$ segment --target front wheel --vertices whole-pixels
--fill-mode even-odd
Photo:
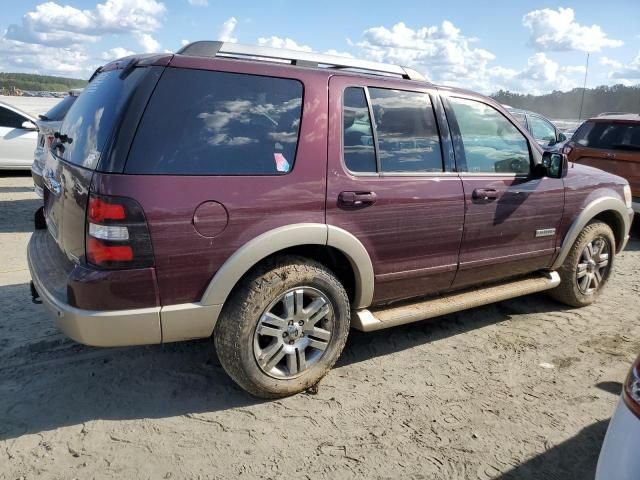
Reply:
[[[224,369],[240,386],[255,396],[266,398],[276,398],[298,393],[316,384],[332,367],[342,351],[348,334],[350,322],[350,308],[347,295],[342,285],[333,273],[321,264],[303,257],[287,256],[269,262],[257,268],[247,276],[224,308],[215,330],[214,337],[217,354]]]
[[[549,292],[552,297],[559,301],[575,307],[580,307],[592,304],[600,294],[607,282],[613,267],[615,252],[615,239],[611,228],[603,222],[593,221],[586,226],[576,240],[569,254],[558,272],[561,278],[561,282],[559,286]]]

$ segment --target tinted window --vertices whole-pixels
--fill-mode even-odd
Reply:
[[[501,114],[493,108],[480,102],[456,98],[450,98],[449,100],[455,114],[462,138],[467,168],[468,172],[495,173],[528,173],[530,168],[530,155],[527,140],[521,132]]]
[[[22,128],[22,123],[28,119],[4,107],[0,106],[0,127],[17,128]]]
[[[75,164],[88,168],[95,168],[102,152],[111,134],[123,107],[127,102],[131,92],[145,72],[146,68],[136,68],[124,79],[120,78],[121,70],[113,70],[100,73],[87,86],[68,111],[59,132],[67,135],[73,141],[64,144],[64,150],[61,155],[63,159]]]
[[[77,97],[71,95],[67,95],[44,115],[44,120],[51,121],[58,121],[63,120],[66,114]]]
[[[375,123],[382,172],[439,172],[443,171],[442,156],[437,127],[429,95],[425,93],[412,92],[374,88],[370,88],[369,91]]]
[[[126,167],[128,173],[233,175],[268,175],[285,174],[290,171],[294,163],[301,117],[303,86],[295,80],[232,73],[179,69],[167,69],[157,87],[145,112],[131,149]]]
[[[611,149],[640,150],[640,124],[636,123],[612,123],[601,121],[596,122],[588,121],[583,124],[573,135],[572,140],[582,146],[596,148]]]
[[[556,132],[554,127],[551,123],[540,117],[532,115],[530,115],[529,118],[532,134],[536,140],[547,144],[555,142],[556,138]]]
[[[346,167],[353,172],[376,172],[376,161],[372,130],[371,122],[368,108],[365,93],[363,88],[349,87],[344,91],[343,125],[344,159]]]

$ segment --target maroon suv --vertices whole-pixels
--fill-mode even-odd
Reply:
[[[544,153],[533,138],[497,102],[472,92],[433,86],[410,69],[352,59],[216,42],[196,42],[173,54],[128,57],[101,67],[67,114],[44,170],[44,201],[28,251],[34,297],[40,296],[64,332],[81,343],[100,346],[147,344],[213,337],[221,364],[239,385],[257,396],[274,397],[296,393],[317,383],[339,357],[351,327],[367,332],[542,290],[575,307],[589,304],[598,296],[610,275],[615,255],[625,247],[632,216],[629,186],[624,179],[593,168],[567,163],[565,155]]]

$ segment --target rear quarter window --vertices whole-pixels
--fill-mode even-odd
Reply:
[[[302,111],[303,85],[298,80],[233,73],[184,69],[166,69],[148,105],[133,143],[125,168],[126,173],[141,174],[206,175],[280,175],[288,173],[294,164]]]
[[[82,93],[73,103],[66,114],[60,132],[68,136],[72,141],[63,145],[64,149],[60,155],[62,159],[74,164],[87,168],[94,169],[119,119],[121,113],[128,101],[130,96],[145,74],[145,68],[136,68],[128,75],[124,79],[120,78],[121,70],[111,70],[100,73],[89,83]]]

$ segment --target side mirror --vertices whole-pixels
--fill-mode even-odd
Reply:
[[[561,132],[558,132],[557,137],[557,143],[563,142],[567,140],[567,138],[565,134]]]
[[[21,124],[21,128],[27,130],[37,130],[37,128],[35,124],[33,122],[26,120]]]
[[[566,155],[560,153],[544,152],[542,159],[542,163],[535,165],[533,171],[534,175],[539,178],[545,177],[554,178],[561,178],[565,177],[568,169],[568,160]]]

